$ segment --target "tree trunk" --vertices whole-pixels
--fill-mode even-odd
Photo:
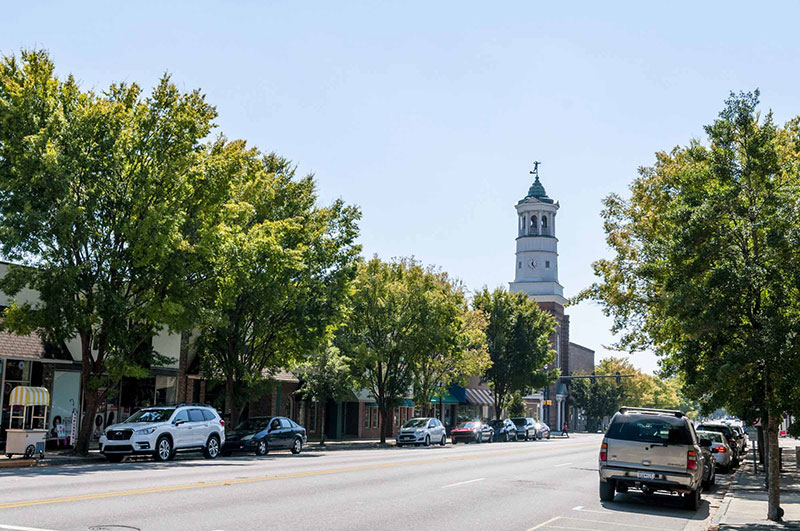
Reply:
[[[100,389],[90,389],[88,385],[84,385],[82,390],[83,398],[83,416],[79,423],[78,437],[74,447],[74,452],[81,455],[87,455],[89,451],[89,447],[94,426],[94,422],[101,393]]]
[[[780,459],[780,449],[778,439],[779,424],[781,416],[770,413],[768,417],[767,432],[768,458],[768,512],[767,519],[774,521],[781,521],[783,511],[780,508],[780,471],[779,467]]]
[[[379,410],[381,418],[380,441],[381,444],[385,444],[387,439],[387,432],[390,432],[391,426],[391,422],[389,418],[389,408],[381,407]]]
[[[225,386],[225,408],[224,414],[226,423],[227,431],[233,430],[234,424],[234,382],[232,376],[227,376]]]
[[[326,435],[325,431],[326,425],[326,421],[327,401],[322,403],[321,413],[320,428],[320,444],[323,445],[325,444],[325,439]]]

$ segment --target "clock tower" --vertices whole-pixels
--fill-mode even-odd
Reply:
[[[549,341],[556,355],[552,368],[558,368],[563,376],[570,374],[569,351],[569,316],[564,313],[564,306],[567,301],[563,294],[563,287],[558,280],[558,259],[556,231],[556,216],[559,209],[559,203],[548,197],[539,177],[538,162],[534,162],[534,170],[530,172],[535,178],[526,196],[515,205],[518,217],[518,234],[516,240],[515,279],[510,284],[510,292],[524,292],[538,303],[539,307],[551,314],[556,319],[556,331]],[[568,405],[569,388],[566,381],[558,380],[556,383],[543,389],[538,393],[524,397],[527,404],[538,408],[534,416],[540,416],[554,431],[559,432],[564,423],[572,420]]]
[[[556,215],[560,204],[547,196],[538,174],[538,161],[531,173],[536,177],[526,196],[515,205],[518,216],[518,234],[516,241],[515,280],[510,283],[510,291],[515,292],[523,291],[539,302],[554,303],[562,307],[567,302],[563,295],[563,289],[558,280],[558,260],[556,230]]]

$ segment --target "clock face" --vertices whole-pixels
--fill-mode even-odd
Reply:
[[[527,264],[528,268],[533,269],[534,269],[537,267],[537,263],[535,259],[530,259]]]

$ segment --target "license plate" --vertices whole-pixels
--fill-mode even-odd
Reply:
[[[637,478],[640,479],[654,479],[655,477],[655,473],[653,472],[648,472],[638,471],[637,474]]]

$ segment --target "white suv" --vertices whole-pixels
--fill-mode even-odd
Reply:
[[[197,404],[180,404],[172,407],[153,407],[142,409],[121,423],[109,426],[99,440],[101,453],[111,462],[120,462],[126,455],[143,454],[152,454],[157,461],[166,461],[172,459],[177,451],[194,450],[201,450],[206,458],[213,459],[218,456],[225,440],[224,422],[212,406]]]
[[[446,444],[446,430],[443,424],[436,418],[425,417],[409,419],[399,431],[396,440],[396,446],[401,447],[407,444],[411,444],[418,445],[423,444],[428,447],[431,443],[437,443],[443,446]]]

